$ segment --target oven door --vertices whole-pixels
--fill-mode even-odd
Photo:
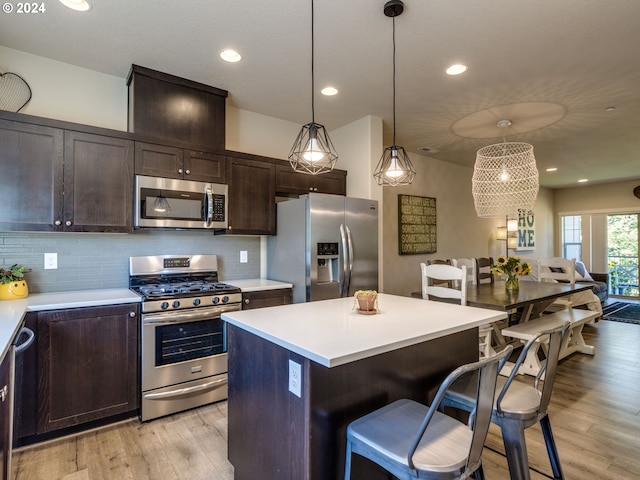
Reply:
[[[240,304],[196,308],[188,310],[142,314],[142,389],[141,419],[144,421],[213,402],[227,398],[227,370],[226,323],[220,317],[223,312],[241,310]]]

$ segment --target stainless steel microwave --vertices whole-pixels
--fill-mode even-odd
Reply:
[[[201,229],[226,229],[228,224],[227,213],[228,208],[227,201],[228,185],[136,175],[135,179],[135,217],[134,224],[135,228]]]

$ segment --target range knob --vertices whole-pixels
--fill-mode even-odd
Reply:
[[[213,304],[218,304],[220,300],[219,297],[217,297],[217,296],[213,298]]]
[[[222,301],[223,303],[227,303],[229,301],[229,297],[225,295],[224,297],[223,295]]]
[[[165,301],[161,303],[161,309],[163,309],[163,310],[168,308],[169,307],[169,303]]]
[[[196,306],[200,305],[201,301],[199,298],[197,298],[193,300],[193,305]]]
[[[173,308],[178,308],[180,306],[180,302],[176,300],[172,303]]]

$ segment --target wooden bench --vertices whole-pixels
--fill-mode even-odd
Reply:
[[[586,344],[582,335],[583,324],[595,321],[601,312],[581,309],[568,308],[548,315],[543,315],[525,322],[502,329],[502,336],[518,339],[525,343],[537,333],[569,323],[570,327],[562,343],[559,358],[563,358],[573,353],[577,352],[591,355],[595,355],[595,347]],[[544,349],[545,338],[541,336],[541,341],[536,342],[529,351],[527,356],[520,369],[520,373],[537,375],[542,366],[539,354],[540,349]]]

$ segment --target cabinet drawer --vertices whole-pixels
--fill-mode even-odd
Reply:
[[[292,303],[292,289],[288,288],[284,289],[277,289],[249,292],[245,292],[242,294],[243,302],[242,306],[243,310],[274,306],[286,305]]]

